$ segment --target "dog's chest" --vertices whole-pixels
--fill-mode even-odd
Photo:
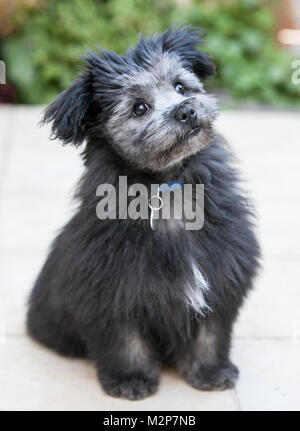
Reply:
[[[183,231],[184,231],[184,221],[181,219],[173,219],[169,218],[171,219],[161,219],[156,221],[156,229],[165,234],[172,235],[176,235]]]
[[[179,303],[181,308],[186,311],[192,310],[200,314],[204,314],[209,308],[205,299],[209,290],[209,283],[204,271],[197,262],[194,249],[198,246],[190,239],[194,235],[186,231],[182,220],[178,219],[172,219],[168,220],[160,220],[156,231],[151,234],[159,237],[159,241],[153,241],[152,250],[150,247],[147,263],[147,272],[150,284],[157,283],[158,294],[160,302],[164,304],[164,300]]]

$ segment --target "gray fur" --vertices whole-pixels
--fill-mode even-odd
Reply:
[[[127,160],[140,169],[151,169],[157,171],[169,169],[172,165],[180,163],[184,158],[193,154],[206,147],[214,135],[212,125],[218,113],[218,107],[214,98],[206,94],[201,83],[194,74],[183,68],[179,58],[172,54],[164,53],[149,70],[136,72],[124,77],[124,91],[120,96],[119,103],[113,108],[112,113],[106,124],[106,132],[117,151]],[[204,125],[199,134],[190,137],[187,130],[174,120],[174,111],[180,103],[188,103],[196,110]],[[136,118],[131,115],[133,103],[138,100],[144,100],[150,107],[148,113],[141,117]],[[182,95],[176,92],[174,86],[175,82],[181,82],[186,89],[186,93]]]
[[[161,34],[140,40],[135,48],[130,48],[124,56],[103,50],[85,55],[86,66],[78,79],[46,109],[44,122],[52,122],[52,134],[67,144],[79,145],[86,141],[83,153],[86,168],[76,195],[78,202],[77,211],[54,241],[47,259],[38,277],[30,297],[27,324],[29,334],[36,340],[64,355],[76,357],[88,357],[94,361],[103,389],[111,395],[134,399],[143,398],[155,392],[158,386],[161,366],[165,364],[176,366],[181,375],[195,388],[208,390],[229,388],[233,386],[238,374],[236,367],[230,362],[230,346],[233,325],[243,301],[251,287],[259,266],[259,247],[254,233],[252,208],[239,186],[239,175],[234,167],[230,149],[215,131],[213,124],[218,111],[215,99],[203,91],[203,80],[213,74],[215,69],[210,57],[197,47],[202,43],[198,29],[172,26]],[[183,185],[204,185],[204,222],[198,230],[185,230],[181,220],[159,220],[157,230],[151,231],[148,220],[119,218],[99,220],[96,214],[99,197],[96,192],[100,184],[109,184],[118,190],[120,177],[126,175],[129,187],[139,182],[149,191],[153,185],[179,180]],[[122,195],[119,207],[130,202]]]

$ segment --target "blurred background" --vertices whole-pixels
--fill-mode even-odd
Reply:
[[[291,81],[293,59],[300,55],[300,0],[111,0],[0,0],[0,59],[5,61],[7,69],[7,86],[0,86],[0,102],[6,103],[43,104],[49,102],[74,79],[79,67],[79,58],[88,48],[94,48],[98,45],[122,53],[137,41],[139,33],[147,34],[165,29],[171,23],[182,22],[203,27],[207,33],[205,48],[216,60],[218,73],[216,77],[209,82],[208,86],[220,95],[222,104],[231,106],[240,103],[296,107],[300,106],[300,86],[294,85]]]

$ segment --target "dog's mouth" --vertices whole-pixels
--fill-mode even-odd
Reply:
[[[209,119],[205,118],[201,118],[203,119],[199,119],[197,123],[193,125],[192,126],[191,128],[186,134],[187,137],[192,137],[200,134],[201,133],[205,134],[207,133],[211,133],[212,127],[212,123]]]
[[[173,144],[168,148],[164,150],[164,154],[168,153],[169,154],[174,153],[176,154],[183,151],[186,151],[186,148],[190,148],[190,144],[197,145],[192,138],[198,138],[199,142],[203,141],[206,144],[210,139],[213,135],[213,131],[212,127],[206,126],[201,124],[194,127],[188,131],[186,131],[184,135],[179,136]]]
[[[188,132],[188,136],[191,137],[189,136],[194,136],[198,134],[201,130],[202,128],[201,126],[197,126],[193,128]]]

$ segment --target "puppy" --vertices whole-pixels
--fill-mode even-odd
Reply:
[[[229,358],[233,324],[245,297],[251,286],[259,264],[259,247],[253,231],[251,207],[238,186],[238,174],[232,166],[231,151],[212,127],[218,111],[215,99],[204,91],[202,82],[216,71],[208,54],[196,48],[202,43],[198,30],[190,27],[171,27],[162,34],[143,39],[123,56],[104,50],[88,53],[84,58],[86,65],[76,82],[58,96],[45,112],[44,122],[52,123],[53,136],[66,144],[80,145],[85,141],[83,153],[85,171],[77,189],[78,210],[56,238],[31,294],[27,318],[28,333],[36,340],[63,355],[74,357],[87,357],[94,360],[102,387],[110,395],[135,400],[149,396],[157,390],[162,364],[172,365],[190,385],[201,390],[222,390],[233,387],[239,371]],[[99,219],[96,213],[99,197],[96,192],[99,185],[108,184],[119,192],[119,177],[126,177],[128,186],[141,183],[149,191],[152,185],[178,181],[182,184],[204,184],[204,221],[201,229],[187,229],[182,219],[162,220],[158,214],[155,226],[149,221],[155,209],[148,208],[147,218],[111,217]],[[126,197],[120,192],[118,209]]]

